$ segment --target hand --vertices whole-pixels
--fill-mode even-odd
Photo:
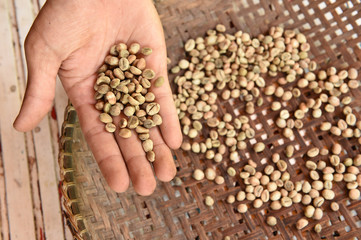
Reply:
[[[166,49],[163,32],[160,20],[151,0],[48,0],[33,23],[25,42],[25,48],[28,71],[28,83],[22,107],[18,116],[14,123],[14,127],[20,131],[28,131],[34,128],[48,112],[51,108],[55,93],[56,74],[58,74],[69,98],[77,111],[82,131],[107,182],[112,189],[118,192],[124,192],[128,187],[130,177],[136,192],[142,195],[149,195],[154,191],[156,184],[152,168],[146,158],[140,141],[134,133],[130,139],[123,139],[119,137],[117,132],[113,134],[107,133],[99,119],[100,112],[95,109],[94,91],[93,87],[95,82],[97,69],[101,66],[111,46],[116,43],[121,42],[129,44],[137,42],[142,46],[152,47],[153,52],[150,56],[146,57],[147,67],[153,69],[158,76],[164,76],[167,80]],[[167,81],[162,87],[152,89],[157,101],[161,106],[160,114],[163,118],[163,123],[160,128],[151,129],[150,136],[154,143],[154,150],[156,154],[156,159],[153,163],[155,174],[160,181],[170,181],[174,176],[176,171],[170,148],[178,148],[183,141],[170,87]]]

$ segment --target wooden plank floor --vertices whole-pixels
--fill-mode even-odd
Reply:
[[[59,168],[57,160],[59,131],[63,120],[63,112],[67,103],[67,98],[60,83],[57,83],[56,94],[53,111],[32,131],[24,134],[16,131],[12,128],[12,123],[19,110],[26,85],[26,75],[27,75],[23,44],[28,31],[38,11],[45,1],[41,0],[0,0],[0,139],[0,240],[18,240],[49,239],[54,240],[73,239],[62,215],[62,200],[58,190],[59,180]]]

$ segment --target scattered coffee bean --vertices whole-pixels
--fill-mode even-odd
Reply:
[[[126,128],[122,128],[124,129],[120,129],[119,134],[120,137],[125,138],[130,138],[131,136],[131,130],[130,130]]]
[[[308,224],[309,223],[307,219],[303,218],[299,220],[298,220],[296,224],[296,228],[300,230],[306,227]]]
[[[154,85],[156,87],[161,87],[164,83],[164,77],[161,76],[159,77],[155,80]]]

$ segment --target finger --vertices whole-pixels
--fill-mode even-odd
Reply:
[[[166,58],[156,59],[161,58],[156,55],[148,57],[147,61],[149,64],[149,68],[155,69],[157,76],[152,81],[152,85],[150,90],[154,93],[156,97],[155,101],[160,105],[160,115],[162,116],[163,122],[160,126],[161,133],[165,141],[170,148],[175,149],[179,148],[182,142],[182,135],[179,122],[178,116],[173,99],[172,92],[168,81],[166,63]],[[160,76],[164,76],[164,84],[159,87],[154,87],[154,81]],[[159,62],[163,60],[164,64],[155,65],[155,63]]]
[[[40,36],[38,36],[36,32],[31,32],[27,37],[25,44],[25,50],[28,72],[28,77],[27,86],[21,109],[14,123],[14,128],[20,131],[28,131],[34,128],[49,111],[51,109],[55,93],[56,76],[61,62],[57,57],[55,53],[50,50]]]
[[[165,182],[171,181],[174,177],[176,173],[176,169],[173,158],[172,154],[169,148],[165,143],[160,133],[159,128],[152,128],[150,131],[150,136],[152,140],[154,143],[154,150],[156,158],[154,162],[153,163],[154,168],[157,178],[162,181]]]
[[[172,93],[168,80],[167,73],[167,61],[166,48],[163,31],[158,15],[153,8],[154,14],[149,14],[147,22],[151,23],[133,33],[131,38],[129,39],[128,44],[139,41],[139,44],[143,47],[150,47],[153,49],[153,53],[146,57],[147,64],[147,68],[153,69],[157,75],[155,79],[159,76],[163,76],[165,79],[165,83],[160,87],[152,87],[151,89],[154,93],[156,97],[156,102],[161,105],[160,114],[163,119],[163,123],[160,127],[163,138],[169,147],[174,149],[179,148],[182,142],[182,136],[179,121],[173,100]]]
[[[129,175],[122,155],[113,134],[109,133],[104,130],[104,124],[99,119],[99,112],[94,107],[94,103],[86,102],[80,104],[76,99],[74,105],[77,111],[79,117],[79,121],[86,140],[94,156],[105,179],[110,187],[117,192],[122,192],[126,191],[129,185]],[[78,91],[80,95],[82,91]]]
[[[130,138],[124,138],[120,137],[117,133],[115,135],[119,146],[123,156],[128,169],[129,174],[135,190],[138,194],[145,196],[149,195],[153,193],[156,186],[156,182],[155,180],[153,171],[149,162],[146,158],[146,156],[141,144],[141,142],[138,138],[136,133],[133,130]]]

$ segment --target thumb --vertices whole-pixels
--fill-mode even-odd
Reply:
[[[31,30],[29,33],[25,42],[25,50],[28,73],[28,78],[27,85],[21,109],[14,123],[14,128],[19,131],[28,131],[32,129],[41,121],[51,108],[55,93],[56,76],[61,63],[60,59],[57,56],[37,32]]]

